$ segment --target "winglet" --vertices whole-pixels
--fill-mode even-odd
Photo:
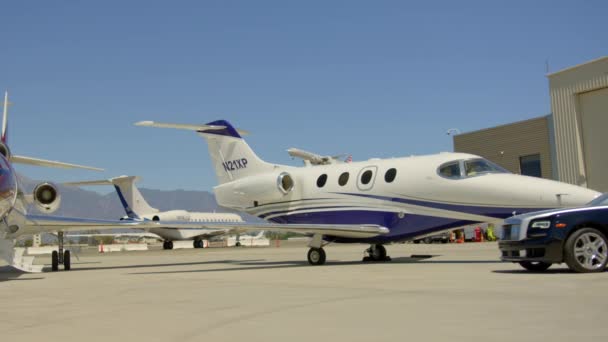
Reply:
[[[8,100],[8,91],[5,91],[5,94],[3,106],[3,117],[1,134],[0,138],[3,144],[7,144],[8,130],[8,105],[10,104]]]

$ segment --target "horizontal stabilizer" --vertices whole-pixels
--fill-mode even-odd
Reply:
[[[167,123],[163,123],[151,121],[141,121],[134,124],[137,126],[141,126],[161,128],[167,128],[187,130],[195,131],[199,132],[210,131],[214,131],[226,129],[228,127],[221,125],[208,125],[200,124],[202,125],[185,124]],[[250,134],[246,131],[237,129],[235,130],[241,135],[246,135]]]
[[[112,185],[113,183],[109,180],[95,180],[91,181],[85,181],[71,182],[67,182],[63,183],[63,185],[70,186],[88,186],[107,185]]]
[[[41,159],[23,156],[15,155],[10,156],[10,161],[14,163],[18,163],[22,164],[39,166],[69,169],[84,169],[96,171],[104,171],[103,169],[99,168],[81,165],[61,162]]]
[[[139,176],[128,176],[124,175],[108,179],[96,180],[84,181],[66,182],[62,185],[71,186],[88,186],[109,185],[115,185],[121,183],[121,181],[127,181],[130,183],[141,181]]]

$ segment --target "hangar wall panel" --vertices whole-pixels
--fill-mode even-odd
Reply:
[[[550,116],[545,116],[532,119],[454,136],[454,151],[476,154],[494,162],[514,173],[521,173],[520,166],[520,157],[540,154],[542,178],[553,179],[550,140]]]
[[[579,100],[581,112],[581,116],[580,120],[583,139],[583,152],[585,164],[587,187],[603,192],[608,192],[608,175],[605,174],[608,169],[608,155],[605,148],[608,147],[608,88],[604,88],[599,90],[588,92],[581,94]]]
[[[587,171],[585,163],[583,124],[581,120],[583,116],[580,99],[582,94],[608,87],[608,56],[548,75],[550,84],[551,106],[553,114],[555,140],[556,172],[558,179],[568,183],[587,186]],[[593,135],[586,139],[594,139]]]

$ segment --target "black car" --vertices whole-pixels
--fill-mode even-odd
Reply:
[[[516,262],[526,269],[532,271],[545,271],[553,264],[565,262],[572,271],[579,272],[600,272],[604,270],[608,262],[608,192],[598,197],[583,207],[534,212],[523,215],[514,216],[505,220],[501,240],[498,244],[502,254],[501,260],[506,261]]]

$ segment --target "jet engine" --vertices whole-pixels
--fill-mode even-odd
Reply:
[[[283,201],[291,195],[296,186],[295,178],[289,172],[274,172],[257,175],[244,178],[231,182],[223,184],[214,188],[216,199],[220,205],[232,208],[245,208],[262,204]]]
[[[33,202],[39,210],[45,213],[52,213],[56,211],[60,206],[61,198],[58,189],[53,184],[45,182],[46,183],[41,183],[36,186],[33,192]]]
[[[152,218],[153,221],[190,221],[190,214],[188,211],[180,210],[171,210],[173,211],[168,211],[155,214]]]

